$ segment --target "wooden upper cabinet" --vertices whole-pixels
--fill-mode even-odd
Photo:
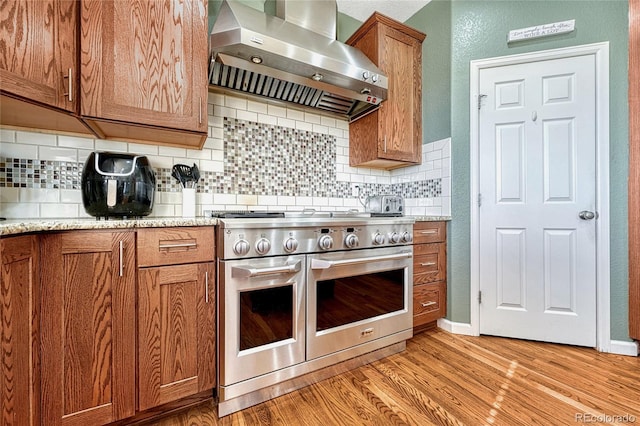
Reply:
[[[0,425],[23,425],[34,426],[40,424],[40,413],[39,336],[40,332],[39,309],[38,243],[36,235],[11,237],[0,239],[0,255],[2,266],[0,273],[0,318],[2,318],[1,346],[2,360],[0,367]]]
[[[106,424],[135,414],[136,309],[135,233],[130,231],[72,231],[74,232],[45,234],[41,238],[41,268],[43,272],[41,292],[41,309],[42,425],[95,425]]]
[[[83,0],[81,16],[81,116],[96,133],[112,138],[133,139],[150,139],[160,143],[201,147],[206,137],[207,123],[207,76],[208,54],[207,41],[208,21],[206,0],[153,0],[119,1]],[[135,127],[119,125],[124,122],[140,125]]]
[[[349,127],[350,135],[350,165],[355,166],[388,169],[392,169],[421,163],[422,147],[422,95],[422,42],[427,35],[376,12],[349,38],[346,43],[359,49],[380,68],[387,77],[389,83],[387,100],[383,101],[379,109],[351,123]]]
[[[78,81],[77,21],[79,10],[79,3],[73,0],[22,0],[5,2],[0,5],[0,89],[1,95],[0,124],[24,128],[36,128],[82,134],[91,134],[89,130],[75,115],[78,109],[77,93]]]

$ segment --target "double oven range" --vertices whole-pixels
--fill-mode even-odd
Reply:
[[[218,271],[218,299],[219,415],[223,416],[297,388],[294,379],[365,354],[382,353],[378,358],[404,349],[406,340],[412,336],[412,237],[413,219],[398,217],[371,218],[345,214],[342,218],[335,214],[289,215],[271,213],[261,218],[237,217],[220,219],[217,245]]]

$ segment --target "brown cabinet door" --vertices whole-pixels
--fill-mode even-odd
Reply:
[[[213,262],[195,264],[141,268],[138,273],[138,307],[139,409],[143,410],[182,398],[215,387],[215,292],[214,279],[215,267]]]
[[[18,236],[0,240],[0,251],[2,262],[2,268],[0,276],[0,318],[2,318],[2,345],[0,349],[2,353],[2,362],[0,374],[0,425],[33,425],[40,424],[39,345],[39,291],[38,268],[38,249],[36,236]]]
[[[379,28],[380,56],[379,66],[388,78],[389,84],[389,98],[381,104],[380,111],[378,147],[378,156],[382,158],[417,163],[421,162],[421,107],[421,43],[415,39],[401,32],[381,24]]]
[[[135,406],[135,232],[73,231],[75,232],[47,234],[41,237],[42,293],[41,315],[42,319],[42,423],[47,425],[82,424],[104,424],[134,415]]]
[[[347,40],[347,44],[357,47],[373,62],[377,65],[388,79],[388,90],[387,99],[382,102],[379,109],[349,124],[350,140],[350,165],[389,169],[421,163],[422,153],[422,45],[425,35],[401,23],[376,12]]]
[[[3,41],[0,51],[0,81],[3,94],[8,94],[21,98],[70,111],[76,111],[75,95],[77,71],[76,66],[76,32],[77,2],[70,0],[22,0],[3,3],[0,7],[0,35]],[[70,97],[68,93],[70,85],[74,86]]]
[[[162,127],[202,132],[206,131],[207,73],[208,56],[207,47],[207,0],[141,0],[119,1],[86,0],[82,2],[81,23],[81,72],[82,76],[81,111],[82,116]]]

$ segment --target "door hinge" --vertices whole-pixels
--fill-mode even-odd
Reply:
[[[482,201],[482,194],[480,193],[478,193],[477,199],[477,203],[478,207],[481,207]]]
[[[481,304],[482,302],[482,293],[480,290],[478,293],[478,303]]]
[[[488,96],[485,94],[479,94],[477,98],[477,109],[480,110],[482,105],[482,99]]]

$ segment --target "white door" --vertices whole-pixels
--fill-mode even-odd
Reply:
[[[589,219],[596,206],[596,91],[594,54],[482,69],[479,82],[482,104],[479,114],[479,190],[481,197],[479,212],[480,244],[480,333],[535,340],[589,346],[596,346],[596,218]]]

